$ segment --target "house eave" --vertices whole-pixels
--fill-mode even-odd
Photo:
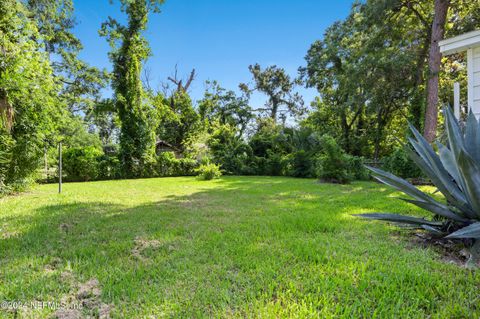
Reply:
[[[480,30],[476,30],[458,36],[443,40],[439,42],[440,52],[444,55],[449,55],[465,51],[472,48],[476,47],[480,47]]]

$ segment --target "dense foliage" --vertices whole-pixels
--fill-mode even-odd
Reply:
[[[22,189],[31,182],[38,167],[48,141],[55,139],[56,121],[62,114],[62,104],[58,97],[60,88],[55,80],[48,56],[41,48],[40,44],[34,40],[41,37],[35,24],[29,19],[28,12],[22,3],[12,0],[0,2],[0,138],[0,193]]]
[[[161,1],[140,0],[130,1],[123,0],[121,4],[128,17],[128,23],[126,27],[111,18],[103,24],[100,34],[106,36],[112,48],[110,55],[114,68],[112,86],[115,91],[115,105],[121,122],[120,139],[120,158],[125,176],[130,177],[136,177],[148,175],[146,168],[154,161],[155,145],[155,116],[153,107],[145,102],[145,94],[140,77],[143,62],[150,54],[148,44],[142,35],[148,20],[148,15],[150,11],[158,12]]]
[[[92,146],[89,146],[81,148],[70,148],[65,151],[63,155],[63,167],[67,176],[69,180],[74,181],[85,181],[94,180],[99,177],[99,157],[103,155],[101,151],[96,148]],[[106,167],[101,167],[104,169]]]
[[[251,81],[240,84],[237,90],[223,88],[217,81],[207,81],[204,96],[196,101],[188,93],[196,74],[194,69],[186,80],[179,78],[176,72],[161,89],[154,89],[144,66],[151,53],[145,35],[150,15],[159,12],[162,0],[119,0],[120,10],[126,15],[124,20],[109,19],[103,23],[99,32],[110,44],[111,73],[89,65],[80,59],[82,44],[73,31],[76,24],[73,0],[7,0],[0,3],[0,185],[2,194],[20,189],[37,179],[52,181],[56,175],[58,142],[63,144],[66,180],[83,180],[192,175],[199,166],[207,161],[218,166],[225,175],[277,175],[319,179],[326,182],[342,182],[369,178],[361,164],[368,162],[406,178],[415,178],[422,175],[402,148],[408,137],[407,120],[421,132],[424,125],[425,111],[430,105],[432,74],[428,71],[431,65],[432,22],[441,20],[439,8],[432,3],[390,0],[371,0],[353,3],[349,16],[329,27],[322,38],[312,44],[305,57],[306,63],[297,77],[274,65],[250,64]],[[441,27],[447,37],[478,28],[480,19],[480,5],[476,2],[460,0],[449,2],[445,25]],[[465,58],[460,54],[443,60],[444,67],[438,75],[441,90],[437,91],[439,102],[450,102],[452,82],[466,83]],[[308,106],[300,94],[302,86],[318,89],[318,97]],[[252,105],[252,94],[264,96],[264,105]],[[112,87],[111,97],[103,91],[108,85]]]

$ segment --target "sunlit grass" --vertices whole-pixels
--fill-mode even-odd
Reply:
[[[394,198],[400,196],[383,185],[365,182],[348,185],[319,184],[315,180],[266,177],[225,177],[207,182],[189,178],[171,178],[64,184],[64,194],[57,195],[55,185],[42,185],[28,194],[0,199],[0,245],[1,249],[0,300],[17,301],[56,301],[77,291],[78,285],[95,277],[101,286],[101,303],[112,305],[111,316],[121,318],[162,317],[342,317],[389,318],[412,317],[452,318],[480,316],[478,287],[480,279],[476,273],[442,261],[439,253],[412,244],[408,233],[382,223],[366,222],[350,215],[365,212],[389,212],[423,214],[415,207]],[[46,318],[53,313],[52,309],[20,310],[20,314]],[[13,311],[2,311],[4,317],[14,317]]]

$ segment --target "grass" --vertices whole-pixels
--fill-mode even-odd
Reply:
[[[381,211],[422,214],[413,206],[395,199],[398,194],[379,184],[360,182],[345,186],[320,184],[313,180],[269,177],[225,177],[214,181],[199,181],[194,178],[170,178],[64,184],[64,194],[56,194],[56,185],[42,185],[27,194],[0,199],[0,300],[28,302],[71,300],[83,283],[93,279],[99,280],[98,302],[111,305],[110,315],[115,318],[200,317],[267,317],[432,318],[471,318],[480,316],[478,287],[480,280],[479,274],[445,262],[435,250],[414,245],[408,232],[377,222],[367,222],[351,216],[355,213]],[[48,307],[34,309],[28,308],[19,310],[19,316],[48,317],[55,311]],[[2,317],[15,317],[12,310],[3,310]]]

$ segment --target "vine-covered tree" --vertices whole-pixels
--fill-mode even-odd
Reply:
[[[126,177],[132,177],[141,176],[146,166],[154,161],[155,149],[155,134],[156,118],[154,109],[146,103],[141,78],[142,65],[151,53],[148,44],[142,34],[147,26],[149,12],[159,12],[159,7],[163,0],[121,0],[121,10],[128,15],[128,25],[122,25],[110,16],[108,21],[104,22],[100,31],[101,35],[106,37],[112,49],[109,55],[113,65],[113,73],[112,84],[115,94],[115,103],[121,124],[120,139],[120,159]]]

